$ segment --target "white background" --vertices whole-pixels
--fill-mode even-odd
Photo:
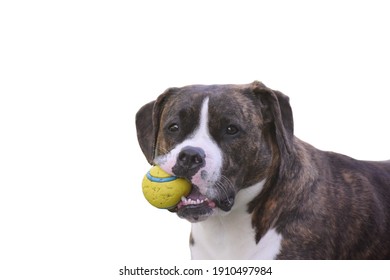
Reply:
[[[257,80],[290,96],[295,118],[295,131],[297,136],[319,148],[344,153],[359,159],[390,160],[389,106],[390,42],[390,9],[385,1],[147,1],[15,1],[0,1],[0,276],[4,279],[116,279],[119,268],[137,263],[179,262],[190,259],[188,246],[189,224],[169,212],[152,208],[143,197],[141,189],[142,177],[149,167],[138,145],[133,117],[140,106],[154,99],[168,87],[199,83],[247,83]]]

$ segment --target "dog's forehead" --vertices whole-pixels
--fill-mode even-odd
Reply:
[[[196,94],[212,96],[218,96],[222,95],[224,96],[233,95],[231,94],[242,92],[249,89],[251,85],[239,85],[227,84],[225,85],[193,85],[187,86],[180,88],[180,91],[185,94]]]
[[[169,108],[181,108],[190,107],[195,110],[199,110],[206,97],[209,99],[209,105],[210,109],[218,110],[225,110],[229,108],[233,109],[236,108],[248,109],[253,106],[253,94],[250,94],[251,90],[249,85],[192,85],[178,89],[167,104]]]

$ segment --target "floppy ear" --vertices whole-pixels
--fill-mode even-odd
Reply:
[[[256,81],[252,83],[253,91],[260,99],[262,109],[261,110],[264,120],[265,124],[270,124],[274,126],[275,130],[276,140],[281,153],[291,154],[293,150],[293,138],[294,130],[293,117],[292,110],[289,103],[289,97],[285,95],[280,92],[272,90],[268,88],[260,82]]]
[[[154,134],[153,123],[152,119],[153,113],[153,108],[156,101],[153,101],[149,103],[140,108],[136,115],[136,122],[137,136],[140,147],[146,158],[150,164],[152,164],[153,156]]]
[[[165,103],[168,97],[177,88],[169,88],[162,94],[156,100],[146,104],[140,108],[136,115],[136,122],[137,136],[140,147],[146,158],[150,164],[153,164],[153,160],[155,156],[155,150],[158,132],[159,131],[160,121],[161,114]]]

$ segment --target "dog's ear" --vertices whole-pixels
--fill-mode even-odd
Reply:
[[[252,89],[255,94],[260,100],[261,106],[261,110],[265,125],[270,124],[274,126],[276,139],[279,148],[281,153],[285,153],[290,154],[293,149],[293,137],[294,131],[293,116],[291,107],[289,103],[289,97],[285,95],[280,92],[272,90],[260,82],[256,81],[252,83]]]
[[[140,147],[146,158],[150,164],[153,164],[153,160],[155,156],[155,150],[157,138],[158,133],[160,124],[160,119],[163,108],[168,98],[177,88],[169,88],[162,94],[156,100],[146,104],[140,108],[136,115],[136,122],[137,136]]]

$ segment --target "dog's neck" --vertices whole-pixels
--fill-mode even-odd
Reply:
[[[227,213],[221,211],[210,217],[205,221],[192,224],[192,235],[194,243],[191,247],[191,251],[192,259],[274,259],[280,250],[280,245],[281,237],[274,229],[270,229],[256,245],[255,232],[252,225],[252,216],[248,211],[248,204],[254,197],[260,193],[266,180],[264,180],[248,188],[242,190],[237,194],[235,204],[231,211]]]

